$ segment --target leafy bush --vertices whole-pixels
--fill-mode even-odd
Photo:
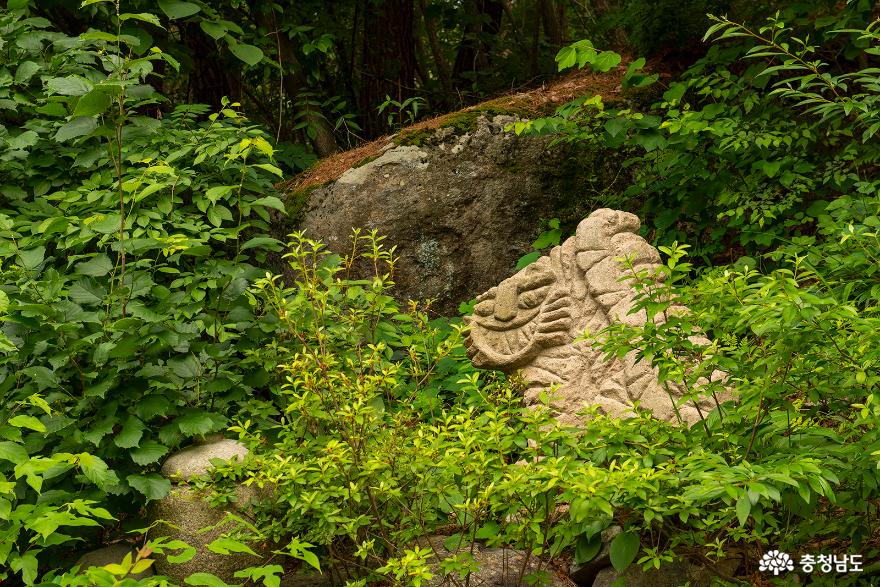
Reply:
[[[248,476],[251,483],[273,485],[275,496],[259,525],[278,538],[296,536],[295,545],[306,544],[347,579],[418,585],[439,573],[464,577],[479,567],[468,546],[475,542],[522,549],[542,561],[570,551],[580,563],[597,555],[602,530],[617,523],[624,530],[612,543],[612,562],[620,570],[633,563],[649,569],[688,560],[715,567],[725,558],[754,560],[773,547],[800,555],[834,543],[871,561],[878,553],[875,516],[880,499],[876,380],[878,318],[876,273],[864,273],[878,251],[880,199],[843,200],[820,219],[820,237],[806,237],[771,254],[778,269],[763,275],[750,266],[717,268],[692,283],[684,246],[662,247],[669,260],[660,269],[663,280],[643,279],[636,307],[666,318],[637,329],[620,323],[597,335],[607,353],[622,355],[634,349],[660,369],[660,377],[687,386],[694,396],[715,395],[719,408],[690,430],[655,420],[646,412],[627,420],[614,420],[592,412],[586,429],[561,428],[543,409],[522,409],[515,381],[482,380],[462,355],[457,331],[437,332],[416,310],[404,314],[385,293],[392,259],[367,238],[365,248],[378,273],[373,281],[345,279],[357,255],[344,259],[322,253],[318,244],[300,237],[292,244],[291,265],[301,279],[287,293],[270,278],[258,284],[288,331],[285,423],[269,434],[246,424],[237,428],[259,453]],[[458,553],[440,564],[428,563],[433,552],[419,537],[442,533],[446,550]],[[867,206],[867,223],[852,223],[852,209]],[[699,330],[710,337],[701,342],[692,337]],[[834,584],[858,583],[855,575]],[[690,312],[674,311],[685,303]]]
[[[297,235],[288,257],[298,282],[287,291],[269,277],[257,285],[284,325],[286,353],[285,422],[270,432],[245,423],[236,428],[257,452],[246,481],[273,487],[273,498],[257,525],[279,542],[294,535],[294,545],[314,547],[334,572],[353,580],[419,585],[438,573],[465,576],[479,567],[468,547],[474,542],[522,549],[541,561],[573,550],[580,563],[597,555],[602,530],[619,523],[625,530],[612,546],[616,568],[636,563],[648,568],[683,559],[711,561],[780,544],[785,537],[799,544],[819,509],[841,501],[832,489],[853,465],[866,472],[865,446],[847,448],[847,453],[862,460],[843,461],[841,443],[831,440],[816,414],[798,415],[797,440],[809,439],[810,452],[781,429],[782,414],[773,414],[772,425],[755,434],[755,416],[775,411],[777,405],[761,391],[766,365],[746,355],[727,357],[693,345],[688,337],[705,316],[700,309],[655,331],[611,330],[606,349],[612,353],[639,347],[647,358],[657,357],[664,378],[679,379],[685,374],[694,393],[723,393],[719,382],[707,390],[701,377],[723,367],[737,384],[739,405],[728,405],[689,431],[655,420],[647,413],[623,422],[592,414],[587,429],[562,428],[544,409],[523,409],[515,382],[479,378],[465,357],[458,330],[432,326],[414,306],[405,314],[387,294],[394,259],[371,237],[356,236],[352,255],[344,259],[321,250],[321,245]],[[687,291],[678,284],[690,269],[677,249],[671,249],[664,288],[645,291],[641,304],[656,313]],[[420,537],[443,533],[445,549],[458,553],[433,567]],[[344,276],[357,263],[359,249],[376,272],[373,280],[352,280]],[[704,300],[717,300],[721,292],[706,288]],[[867,525],[847,538],[866,537],[872,529]],[[745,342],[724,341],[732,350],[746,349]],[[763,377],[750,386],[743,377]]]
[[[877,140],[871,135],[854,138],[851,124],[865,120],[873,110],[872,69],[856,65],[870,60],[875,47],[869,22],[871,10],[862,3],[848,3],[844,10],[819,18],[804,18],[803,7],[793,7],[771,19],[761,31],[740,27],[730,33],[737,43],[717,44],[663,93],[663,99],[648,111],[605,107],[598,97],[584,97],[559,108],[556,116],[516,126],[517,132],[559,133],[559,140],[638,147],[645,153],[626,162],[635,169],[635,183],[625,190],[659,243],[690,242],[697,257],[705,261],[731,262],[730,250],[741,252],[764,250],[781,237],[811,233],[824,202],[854,191],[868,193],[875,189],[869,176],[878,159]],[[840,115],[817,117],[804,115],[777,80],[803,93],[814,92],[818,101],[830,100]],[[637,72],[644,60],[633,61],[623,85],[625,90],[644,86],[657,79]],[[557,57],[561,67],[583,66],[585,61],[574,61],[564,49]],[[816,68],[795,79],[791,58]],[[843,87],[818,89],[815,84],[825,76]],[[808,87],[796,86],[807,76],[820,76]],[[796,39],[811,39],[803,47]],[[776,65],[767,64],[766,59],[777,59]],[[785,22],[797,22],[796,30]]]
[[[228,416],[239,410],[262,419],[275,411],[265,400],[271,376],[253,353],[276,329],[247,289],[263,272],[255,268],[277,244],[267,236],[270,209],[284,210],[272,187],[272,177],[281,174],[271,162],[273,149],[261,130],[248,125],[232,103],[204,122],[205,106],[181,106],[164,115],[155,115],[162,99],[148,83],[155,61],[176,64],[168,55],[140,46],[137,36],[92,30],[76,38],[46,29],[49,22],[20,10],[0,11],[0,45],[7,59],[0,67],[0,315],[0,395],[0,566],[33,583],[39,560],[50,560],[57,548],[89,534],[62,534],[58,528],[97,526],[116,512],[134,512],[142,502],[164,496],[170,484],[154,470],[170,449],[195,436],[225,429]],[[117,23],[155,18],[148,14],[117,14]]]

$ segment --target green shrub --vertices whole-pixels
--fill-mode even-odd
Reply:
[[[871,173],[880,155],[874,134],[853,136],[853,124],[860,125],[874,112],[873,70],[859,65],[869,62],[877,44],[868,25],[871,13],[864,3],[852,2],[842,11],[820,17],[804,18],[804,7],[793,7],[774,17],[762,31],[739,28],[728,38],[736,42],[718,42],[663,93],[663,99],[648,111],[605,107],[598,97],[583,97],[559,108],[556,116],[518,125],[515,131],[556,134],[560,141],[599,142],[609,147],[635,147],[644,152],[624,164],[635,169],[635,182],[624,192],[645,222],[645,228],[658,243],[687,242],[693,246],[694,256],[705,263],[733,261],[730,250],[744,253],[766,250],[781,238],[812,233],[823,203],[851,192],[868,193],[875,189]],[[826,75],[846,88],[810,87],[819,102],[829,99],[836,109],[835,116],[806,116],[782,87],[791,83],[796,90],[803,76],[785,65],[784,45],[806,63],[816,62],[817,72],[803,71],[803,75]],[[638,72],[645,60],[633,61],[623,83],[624,89],[648,85],[658,79]],[[597,64],[589,59],[571,59],[580,42],[558,54],[559,68]],[[775,38],[776,47],[770,46],[762,36]],[[808,39],[803,46],[795,39]]]
[[[138,37],[92,30],[76,38],[49,30],[46,19],[27,17],[27,8],[0,11],[0,45],[5,57],[0,72],[0,346],[0,580],[16,573],[28,584],[35,582],[40,561],[47,562],[115,515],[135,513],[145,501],[162,497],[171,485],[154,470],[168,451],[193,437],[225,429],[229,415],[240,411],[262,420],[277,411],[266,401],[272,377],[255,353],[276,328],[248,291],[268,250],[279,246],[267,234],[270,209],[284,210],[271,185],[279,171],[271,162],[273,149],[262,131],[247,124],[233,103],[204,120],[206,106],[182,106],[157,116],[162,99],[148,83],[156,61],[177,65],[168,55],[140,46]],[[117,14],[118,21],[152,19],[150,14]]]

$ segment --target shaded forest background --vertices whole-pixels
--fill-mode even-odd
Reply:
[[[176,103],[204,103],[218,109],[223,96],[242,103],[246,115],[273,131],[279,143],[279,160],[293,172],[306,167],[315,159],[390,132],[393,126],[433,114],[455,110],[497,94],[541,85],[557,73],[555,54],[570,41],[589,37],[596,46],[654,58],[668,70],[680,70],[706,51],[700,38],[708,25],[707,12],[745,20],[761,19],[781,7],[795,15],[819,17],[839,11],[841,2],[818,0],[799,2],[711,0],[361,0],[282,2],[243,2],[239,0],[215,0],[197,3],[166,0],[157,3],[173,25],[166,29],[132,20],[122,31],[141,38],[143,50],[154,45],[171,54],[182,64],[179,74],[166,64],[158,92]],[[94,4],[81,11],[77,0],[44,0],[33,6],[33,12],[50,20],[57,29],[71,36],[112,23],[111,5]],[[129,2],[128,11],[155,10],[154,2]]]

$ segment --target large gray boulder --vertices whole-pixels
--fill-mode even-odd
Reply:
[[[434,131],[422,131],[417,140],[405,135],[400,146],[390,141],[378,158],[346,171],[338,179],[300,196],[306,201],[297,205],[298,228],[305,229],[308,237],[323,241],[332,251],[343,254],[349,251],[352,228],[375,229],[387,237],[386,244],[396,246],[399,259],[395,272],[396,294],[400,299],[436,299],[433,309],[442,314],[457,314],[458,305],[514,273],[517,260],[531,249],[531,244],[541,230],[541,220],[558,217],[573,224],[593,208],[589,192],[606,188],[621,173],[619,159],[605,158],[598,153],[573,153],[574,147],[549,147],[549,138],[519,137],[504,128],[517,118],[504,115],[484,115],[471,121],[471,127],[442,127]]]

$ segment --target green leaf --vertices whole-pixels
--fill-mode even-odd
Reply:
[[[591,67],[598,72],[607,72],[621,63],[621,56],[615,52],[609,51],[603,51],[591,61]]]
[[[39,139],[39,135],[33,131],[25,131],[14,137],[7,138],[6,141],[10,149],[15,150],[23,150],[35,145]]]
[[[168,364],[174,374],[184,379],[193,379],[197,377],[201,370],[199,361],[192,355],[188,355],[182,359],[173,359],[168,361]]]
[[[263,56],[262,50],[255,46],[230,40],[228,46],[233,55],[245,63],[252,66],[257,64],[262,60]]]
[[[70,224],[68,219],[62,216],[57,216],[55,217],[48,218],[39,225],[38,232],[42,234],[44,237],[50,234],[57,232],[61,233],[65,232]]]
[[[232,587],[214,575],[209,573],[203,573],[194,573],[188,576],[184,581],[188,585],[208,587]]]
[[[34,270],[40,266],[43,262],[45,254],[45,246],[40,246],[33,249],[24,250],[19,252],[19,256],[22,267],[28,270]]]
[[[532,247],[535,249],[542,249],[559,245],[560,243],[562,233],[558,228],[541,233],[538,238],[533,242]]]
[[[616,536],[612,541],[609,548],[609,554],[612,565],[617,571],[622,572],[630,565],[635,558],[640,548],[640,540],[638,535],[634,532],[625,532]]]
[[[119,15],[119,20],[123,22],[130,20],[135,20],[149,23],[161,28],[163,28],[158,17],[149,13],[124,13]]]
[[[220,22],[200,21],[199,24],[203,31],[215,40],[219,40],[227,34],[228,28]]]
[[[18,84],[26,84],[42,67],[33,61],[24,61],[17,67],[14,80]]]
[[[144,421],[149,421],[157,416],[166,415],[170,406],[170,402],[162,395],[149,395],[139,400],[135,409],[136,414]]]
[[[114,439],[114,444],[121,448],[134,448],[138,446],[142,437],[145,426],[139,419],[133,416],[129,416],[121,430]]]
[[[222,428],[225,419],[217,419],[218,415],[202,411],[186,414],[177,418],[176,422],[180,431],[184,434],[192,436],[197,435],[203,435],[217,430]]]
[[[28,553],[19,555],[13,554],[9,566],[13,571],[20,572],[25,585],[31,585],[35,583],[38,572],[38,561],[33,551]]]
[[[171,490],[171,482],[155,472],[147,475],[139,475],[135,474],[127,476],[126,480],[130,486],[145,496],[150,500],[156,500],[164,498]]]
[[[94,89],[81,97],[77,103],[74,112],[73,116],[93,116],[103,114],[109,107],[111,103],[111,99],[109,95],[99,89]]]
[[[284,244],[279,240],[269,237],[253,237],[247,241],[242,245],[241,250],[246,250],[257,247],[265,247],[271,250],[276,250]]]
[[[93,280],[84,278],[71,285],[68,294],[70,299],[79,304],[96,305],[102,302],[107,293],[105,289]]]
[[[32,366],[22,370],[22,372],[33,380],[41,391],[50,388],[56,388],[61,386],[61,382],[60,380],[54,371],[44,366]]]
[[[498,523],[493,521],[489,521],[479,528],[475,534],[475,538],[478,540],[486,540],[498,537],[500,533],[500,527]]]
[[[444,539],[443,545],[446,550],[450,552],[455,552],[467,546],[468,542],[465,538],[461,533],[456,533]]]
[[[252,567],[235,572],[234,575],[237,578],[250,578],[255,585],[259,579],[265,587],[280,587],[281,577],[278,575],[283,575],[284,571],[283,567],[279,565],[264,565],[260,567]]]
[[[168,453],[168,447],[157,442],[149,440],[140,443],[139,447],[130,451],[129,454],[133,461],[139,465],[145,466],[156,462]]]
[[[60,127],[53,138],[57,142],[64,142],[68,140],[88,134],[95,130],[98,126],[98,122],[95,118],[88,116],[80,116],[73,119]]]
[[[205,192],[205,196],[213,205],[221,198],[229,195],[236,186],[228,185],[222,185],[220,186],[215,186],[209,189]]]
[[[50,102],[36,109],[36,111],[47,116],[57,118],[67,118],[68,112],[64,105],[58,102]]]
[[[594,559],[601,549],[602,545],[601,535],[598,534],[590,538],[583,535],[577,539],[575,551],[575,564],[583,564]]]
[[[105,489],[110,486],[118,483],[118,478],[114,472],[110,470],[107,464],[100,458],[87,453],[78,454],[78,461],[81,470],[86,477],[101,489]]]
[[[226,555],[232,553],[243,553],[258,556],[247,544],[229,537],[220,537],[206,545],[210,551],[219,554]]]
[[[86,440],[97,446],[99,445],[103,437],[111,433],[114,427],[118,423],[118,419],[114,416],[107,416],[93,426],[88,432],[83,435]]]
[[[523,256],[518,260],[515,269],[519,270],[525,267],[538,260],[542,256],[540,252],[536,251],[527,254]]]
[[[676,102],[682,99],[688,88],[688,85],[685,83],[673,83],[667,91],[663,95],[663,99],[669,102]]]
[[[285,212],[284,204],[278,197],[274,196],[265,196],[267,197],[260,198],[251,202],[251,206],[263,206],[273,208],[281,212]]]
[[[80,38],[84,40],[96,40],[114,43],[118,41],[120,37],[116,35],[101,31],[89,31],[89,32],[81,34]]]
[[[0,444],[0,460],[5,460],[11,462],[16,465],[21,464],[28,460],[28,453],[22,445],[8,441],[2,441]]]
[[[558,64],[558,72],[571,67],[577,62],[577,50],[571,46],[561,48],[555,58],[555,59]]]
[[[7,10],[19,10],[25,8],[29,5],[30,0],[9,0],[7,4]]]
[[[752,505],[747,493],[748,492],[743,491],[737,500],[736,507],[736,513],[740,526],[744,526],[746,523],[750,514]]]
[[[260,163],[253,166],[264,170],[280,178],[283,178],[283,171],[279,168],[273,165],[266,163]]]
[[[776,176],[783,162],[779,160],[775,161],[762,161],[764,160],[756,162],[756,165],[762,169],[767,176],[767,177],[772,178]]]
[[[68,96],[81,96],[86,94],[92,90],[93,85],[85,79],[73,76],[59,77],[49,79],[46,83],[47,88],[53,93]]]
[[[113,268],[113,263],[106,254],[101,253],[89,260],[77,264],[75,268],[75,272],[93,277],[102,277],[110,272]]]
[[[185,18],[193,15],[199,12],[202,9],[197,5],[190,2],[171,0],[159,0],[158,3],[160,9],[171,19],[176,19]]]
[[[108,391],[110,390],[115,383],[115,379],[111,377],[100,382],[87,386],[84,390],[84,395],[87,397],[99,397],[103,399]]]
[[[621,116],[613,118],[606,121],[604,128],[612,137],[616,137],[622,133],[625,133],[630,126],[629,120]]]
[[[46,426],[38,419],[29,415],[19,415],[12,418],[8,421],[9,425],[19,428],[25,428],[40,432],[46,432]]]
[[[633,142],[643,147],[648,152],[665,147],[667,143],[666,139],[663,134],[655,130],[650,130],[637,133],[632,138]]]

